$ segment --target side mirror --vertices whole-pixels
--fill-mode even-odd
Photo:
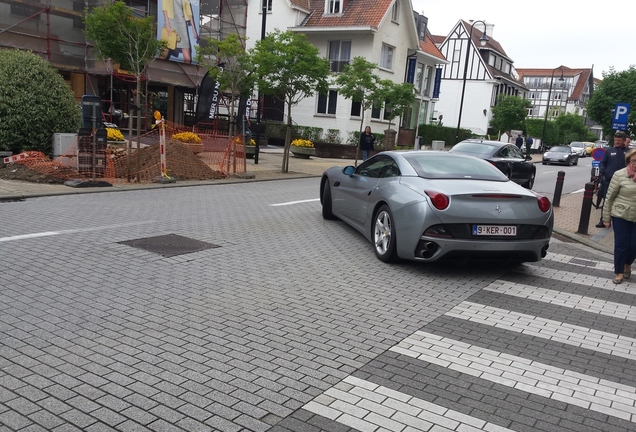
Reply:
[[[343,174],[348,175],[350,176],[354,174],[355,170],[355,167],[353,166],[347,166],[343,168]]]

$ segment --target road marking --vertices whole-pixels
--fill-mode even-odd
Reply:
[[[543,260],[550,260],[548,261],[563,263],[576,266],[593,268],[596,269],[611,271],[613,272],[614,268],[613,263],[597,260],[589,259],[582,259],[578,257],[548,252],[546,256]],[[590,265],[586,264],[589,263]]]
[[[525,268],[521,267],[511,270],[514,272],[528,276],[528,275],[557,280],[564,282],[569,282],[588,286],[596,288],[632,294],[636,294],[636,285],[630,281],[626,281],[622,284],[618,285],[613,284],[611,279],[614,275],[613,270],[608,273],[607,277],[601,277],[570,272],[538,266],[531,263],[524,263]]]
[[[636,321],[636,307],[589,297],[542,288],[521,284],[501,281],[497,281],[487,286],[484,290],[512,296],[574,309],[631,321]]]
[[[148,224],[151,224],[157,222],[155,221],[132,222],[120,224],[95,227],[73,229],[65,230],[44,232],[4,237],[0,237],[0,242],[4,242],[21,240],[44,237],[67,234],[71,234],[75,233],[97,231],[109,229]]]
[[[270,204],[270,206],[283,206],[299,204],[303,203],[314,202],[319,201],[319,198],[314,198],[316,199],[301,200],[297,201],[283,202],[285,203]]]
[[[632,359],[636,356],[636,339],[553,320],[543,318],[499,308],[466,301],[448,311],[445,315],[502,329],[558,342],[620,357]]]
[[[428,431],[436,425],[446,428],[433,430],[466,431],[480,430],[496,432],[512,431],[494,424],[394,390],[356,377],[349,376],[304,406],[306,410],[353,428],[364,431],[389,430],[393,431],[410,430]]]
[[[627,420],[632,421],[636,420],[636,388],[515,356],[468,344],[422,331],[418,331],[389,350],[463,373],[533,394],[560,401]]]

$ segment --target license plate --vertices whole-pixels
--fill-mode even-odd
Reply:
[[[474,236],[516,236],[517,226],[486,225],[473,225],[473,229],[472,232]]]

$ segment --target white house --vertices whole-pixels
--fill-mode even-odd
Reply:
[[[344,65],[359,55],[378,65],[376,73],[380,78],[392,80],[397,83],[410,82],[414,84],[417,94],[417,100],[401,121],[397,144],[413,145],[420,110],[420,122],[427,122],[433,115],[434,106],[433,93],[433,83],[436,69],[447,62],[433,42],[426,28],[427,18],[413,12],[411,0],[319,0],[310,2],[306,0],[260,0],[268,3],[252,2],[248,11],[247,36],[247,46],[251,48],[261,37],[263,9],[267,9],[266,32],[276,29],[303,32],[320,51],[321,55],[329,59],[334,77],[343,70]],[[329,130],[336,131],[342,144],[350,140],[351,134],[360,130],[361,111],[360,104],[340,96],[334,83],[327,94],[306,98],[292,110],[293,124],[322,128],[325,133]],[[373,131],[380,132],[386,129],[389,122],[385,120],[382,106],[364,112],[364,126],[369,125]],[[283,121],[283,107],[263,111],[265,119]],[[268,100],[266,104],[275,105],[276,101]],[[393,129],[397,128],[394,120]]]
[[[473,23],[460,20],[445,38],[435,37],[441,52],[449,62],[444,68],[441,87],[440,99],[436,107],[438,117],[442,117],[444,126],[466,128],[479,135],[487,135],[489,123],[492,117],[491,108],[496,105],[497,97],[502,94],[522,97],[527,89],[519,78],[512,61],[501,46],[493,37],[493,25],[480,20]]]

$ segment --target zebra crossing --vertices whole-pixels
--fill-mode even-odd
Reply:
[[[636,431],[636,281],[615,285],[609,280],[614,270],[609,256],[602,261],[551,252],[543,261],[515,268],[398,343],[358,370],[308,403],[300,410],[270,429],[277,432],[304,430],[384,432],[447,431]]]

